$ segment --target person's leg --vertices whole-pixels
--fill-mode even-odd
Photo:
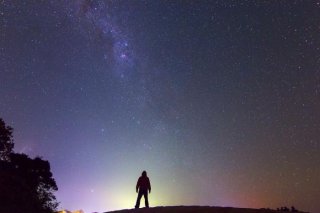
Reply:
[[[145,203],[145,207],[149,208],[148,195],[148,191],[145,191],[144,194]]]
[[[143,194],[139,189],[139,191],[136,203],[135,208],[139,208],[140,204],[140,202],[141,198]]]

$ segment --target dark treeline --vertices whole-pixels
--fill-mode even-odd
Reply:
[[[58,205],[54,193],[58,188],[50,170],[50,166],[49,162],[38,157],[32,159],[27,155],[13,152],[14,145],[13,136],[13,128],[6,125],[4,121],[0,117],[0,204],[0,213],[7,213],[11,212],[18,213],[32,212],[41,213],[51,213],[55,211]]]
[[[290,212],[290,211],[293,212],[299,212],[301,211],[297,210],[293,205],[290,210],[289,208],[285,206],[286,207],[283,207],[277,208],[277,211]]]

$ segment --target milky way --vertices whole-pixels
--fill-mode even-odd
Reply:
[[[142,170],[147,170],[153,188],[150,197],[150,206],[181,205],[208,205],[259,208],[290,206],[306,211],[319,212],[320,151],[319,147],[320,111],[320,27],[320,4],[315,1],[208,1],[204,2],[180,1],[95,1],[91,0],[59,1],[1,1],[0,14],[1,37],[0,44],[1,57],[0,66],[0,116],[14,128],[15,151],[48,159],[59,188],[57,198],[61,203],[59,208],[73,210],[82,209],[86,212],[133,208],[136,198],[135,187],[136,181]]]
[[[113,8],[112,2],[105,1],[105,2],[86,0],[83,1],[77,1],[69,3],[68,7],[68,16],[76,23],[73,23],[80,26],[78,27],[83,27],[83,33],[90,37],[90,39],[96,39],[97,37],[102,40],[102,48],[105,48],[105,51],[103,55],[104,59],[108,61],[114,61],[116,65],[120,66],[120,70],[125,68],[126,66],[133,67],[133,53],[132,46],[129,42],[129,37],[125,31],[125,29],[123,29],[117,24],[115,18],[109,13]],[[87,29],[82,25],[87,25],[88,29]],[[124,73],[120,74],[123,78]]]

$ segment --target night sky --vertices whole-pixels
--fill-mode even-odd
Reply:
[[[320,212],[320,1],[237,1],[122,1],[60,0],[55,1],[39,0],[22,1],[0,0],[0,115],[6,123],[14,128],[15,151],[26,153],[32,157],[41,156],[49,161],[59,188],[56,194],[61,209],[83,209],[86,213],[127,208],[133,208],[136,200],[135,184],[142,171],[146,170],[151,181],[150,206],[181,205],[205,205],[259,208],[293,206],[303,211]]]

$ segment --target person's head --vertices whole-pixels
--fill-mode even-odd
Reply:
[[[143,171],[142,174],[142,176],[147,176],[147,172],[145,171]]]

